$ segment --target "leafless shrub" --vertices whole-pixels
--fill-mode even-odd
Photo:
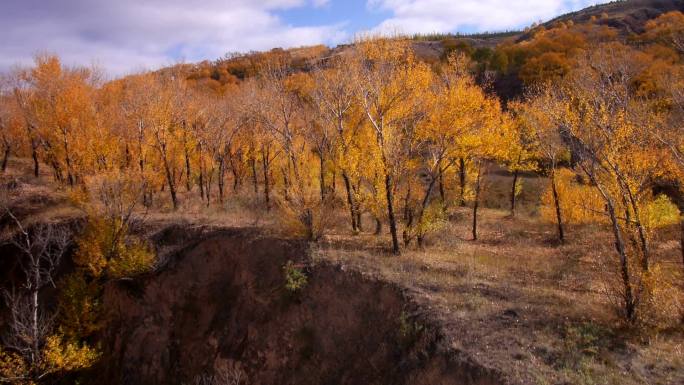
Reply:
[[[217,369],[213,374],[203,374],[196,376],[190,384],[193,385],[236,385],[247,384],[247,377],[245,372],[241,369],[239,365],[235,364],[227,367]]]

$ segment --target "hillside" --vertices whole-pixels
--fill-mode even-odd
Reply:
[[[530,56],[539,55],[547,51],[561,51],[568,48],[552,48],[544,41],[543,52],[519,52],[529,50],[525,44],[534,41],[535,34],[542,30],[552,31],[565,28],[581,36],[589,44],[605,38],[623,41],[643,33],[647,22],[671,11],[684,11],[684,0],[631,0],[614,2],[592,6],[579,11],[560,16],[524,31],[514,32],[464,34],[427,34],[408,37],[418,58],[429,63],[438,63],[445,60],[449,53],[457,51],[466,53],[476,64],[477,77],[486,82],[493,82],[493,90],[505,101],[519,96],[526,85],[519,72]],[[331,48],[323,46],[302,47],[286,50],[276,48],[266,52],[256,52],[228,55],[221,59],[194,64],[187,64],[180,67],[188,77],[218,92],[256,74],[266,61],[273,60],[284,63],[293,71],[308,71],[332,57],[344,54],[353,46],[346,44]],[[604,28],[600,31],[592,29],[589,25]],[[503,64],[502,56],[507,55]],[[510,47],[516,48],[511,53]]]
[[[522,38],[516,32],[467,36],[372,37],[334,48],[315,46],[228,55],[218,61],[178,65],[103,82],[97,68],[67,65],[57,54],[38,55],[33,65],[3,74],[0,90],[0,383],[19,385],[103,384],[236,385],[366,384],[521,385],[675,385],[684,381],[684,12],[664,12],[669,2],[630,2],[593,7],[528,30]]]
[[[559,16],[543,24],[548,27],[558,22],[572,21],[575,23],[584,23],[589,21],[593,18],[597,19],[599,24],[615,28],[626,34],[638,34],[643,32],[646,22],[657,17],[662,14],[673,11],[684,11],[684,1],[680,0],[623,0],[592,6],[579,11]]]

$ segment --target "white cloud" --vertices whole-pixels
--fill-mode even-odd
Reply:
[[[594,3],[594,1],[582,0],[368,0],[367,5],[370,9],[389,11],[393,16],[385,20],[373,30],[377,32],[392,33],[400,32],[405,33],[451,32],[459,29],[467,28],[479,31],[498,31],[506,29],[518,28],[536,21],[548,19],[573,9],[577,9]]]
[[[57,53],[68,64],[87,64],[96,61],[110,73],[117,75],[143,68],[154,68],[172,63],[179,57],[192,61],[218,58],[227,52],[269,49],[275,47],[287,47],[325,43],[336,44],[346,36],[341,24],[329,25],[291,26],[276,16],[275,11],[304,6],[325,6],[328,0],[265,0],[261,1],[243,0],[129,0],[107,1],[77,0],[1,0],[0,5],[0,22],[3,26],[3,32],[0,36],[0,71],[16,63],[28,65],[36,52],[42,50]]]

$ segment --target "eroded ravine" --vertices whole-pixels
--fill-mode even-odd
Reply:
[[[306,245],[300,242],[262,237],[253,232],[241,230],[220,230],[188,243],[171,257],[167,266],[156,273],[141,279],[110,284],[105,291],[105,308],[109,310],[107,334],[103,336],[102,380],[114,384],[192,384],[215,375],[225,383],[262,384],[501,384],[498,376],[465,361],[444,347],[438,328],[414,315],[420,313],[402,291],[393,285],[323,262],[312,265],[306,257]],[[282,266],[291,260],[302,267],[309,278],[306,286],[296,294],[285,289],[285,277]]]

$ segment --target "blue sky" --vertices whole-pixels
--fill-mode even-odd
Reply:
[[[226,53],[317,44],[333,45],[348,42],[359,32],[386,33],[473,32],[515,29],[596,3],[590,0],[116,0],[0,0],[0,24],[4,25],[0,38],[0,71],[5,71],[16,65],[29,65],[35,53],[46,52],[58,54],[66,64],[97,65],[112,77],[144,69],[152,69],[182,61],[192,62],[220,58]]]

